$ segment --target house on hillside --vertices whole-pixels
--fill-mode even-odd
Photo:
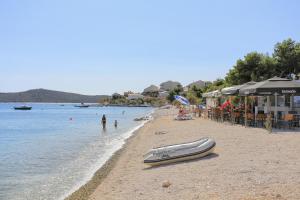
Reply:
[[[190,87],[185,86],[184,88],[183,86],[183,92],[188,92],[189,88]]]
[[[124,96],[127,97],[128,97],[129,94],[134,94],[134,92],[130,91],[126,91],[128,92],[124,92]]]
[[[122,98],[122,95],[118,93],[114,93],[113,95],[112,93],[112,99],[118,99]]]
[[[164,98],[164,99],[168,97],[169,93],[166,91],[160,91],[158,95],[159,98]]]
[[[128,95],[127,99],[130,100],[144,99],[144,96],[142,94],[136,93],[134,94],[128,94]]]

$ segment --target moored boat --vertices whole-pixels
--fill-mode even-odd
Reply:
[[[82,108],[88,108],[90,106],[88,105],[75,105],[75,107]]]
[[[202,138],[202,139],[192,142],[172,145],[160,147],[151,149],[145,156],[144,163],[153,166],[183,161],[200,158],[206,156],[210,154],[214,151],[216,144],[214,140],[210,138]]]
[[[30,110],[33,108],[29,106],[24,106],[26,105],[22,106],[17,106],[13,108],[16,110]]]
[[[81,105],[75,105],[75,107],[82,108],[87,108],[91,105],[87,105],[83,103],[79,104]]]

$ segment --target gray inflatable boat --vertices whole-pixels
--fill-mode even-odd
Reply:
[[[206,156],[214,151],[216,144],[214,140],[209,138],[202,138],[202,139],[192,142],[172,145],[160,147],[151,149],[144,157],[144,163],[153,166],[172,163],[177,162],[183,161],[200,158]]]

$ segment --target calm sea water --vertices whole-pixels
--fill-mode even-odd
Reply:
[[[62,199],[90,179],[95,171],[118,149],[124,144],[124,140],[130,136],[133,131],[142,125],[142,122],[137,122],[133,121],[134,118],[143,116],[149,114],[153,108],[94,107],[84,108],[75,108],[73,104],[65,104],[62,106],[59,104],[27,104],[34,107],[29,111],[19,111],[12,109],[16,104],[4,103],[0,105],[0,199],[7,200],[24,200],[52,200]],[[103,113],[107,115],[107,129],[103,132],[100,122]],[[117,129],[113,126],[114,120],[118,120],[119,124]]]

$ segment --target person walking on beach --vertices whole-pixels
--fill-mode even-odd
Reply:
[[[116,119],[114,123],[115,128],[117,128],[118,124],[118,121]]]
[[[106,116],[104,114],[102,117],[102,124],[104,130],[106,127]]]

